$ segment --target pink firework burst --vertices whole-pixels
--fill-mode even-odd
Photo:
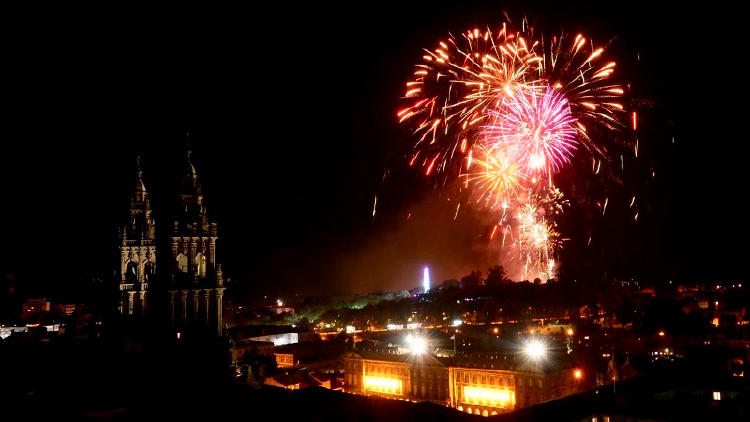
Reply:
[[[532,176],[539,173],[557,172],[565,164],[569,162],[578,144],[576,138],[577,130],[575,126],[576,120],[572,115],[568,101],[561,93],[549,87],[541,89],[532,86],[515,90],[514,95],[502,98],[496,107],[488,111],[493,123],[485,127],[483,143],[487,149],[500,149],[506,152],[526,175]]]

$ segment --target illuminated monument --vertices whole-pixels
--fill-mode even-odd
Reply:
[[[150,198],[143,180],[143,174],[139,157],[135,187],[131,195],[128,221],[120,230],[119,288],[121,296],[119,308],[122,315],[134,317],[145,316],[150,302],[158,301],[156,308],[167,309],[170,325],[179,333],[191,331],[222,335],[223,325],[222,307],[224,288],[222,270],[216,259],[217,233],[217,223],[207,214],[201,184],[188,147],[185,154],[184,169],[169,245],[161,249],[157,248],[156,226],[152,213]],[[163,253],[159,262],[161,279],[156,281],[157,249]],[[163,258],[171,249],[171,260]]]
[[[425,266],[423,270],[423,285],[424,293],[425,293],[429,292],[430,288],[430,278],[429,267]]]

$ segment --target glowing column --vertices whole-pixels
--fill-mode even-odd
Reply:
[[[425,293],[429,292],[430,288],[430,279],[429,268],[425,265],[423,272],[423,288]]]

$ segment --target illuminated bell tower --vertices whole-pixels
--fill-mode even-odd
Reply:
[[[188,146],[185,157],[183,178],[178,200],[178,213],[174,221],[171,240],[172,265],[170,295],[170,317],[175,328],[206,327],[218,335],[222,334],[223,322],[222,307],[224,287],[221,267],[216,261],[217,223],[207,214],[201,185],[198,174],[192,162],[191,151]]]
[[[151,206],[149,196],[142,178],[143,174],[140,159],[138,156],[136,182],[130,200],[128,223],[121,227],[119,248],[120,254],[120,277],[119,288],[121,297],[119,307],[121,314],[125,315],[144,316],[147,310],[149,283],[153,281],[156,273],[156,248],[154,219],[151,214]]]

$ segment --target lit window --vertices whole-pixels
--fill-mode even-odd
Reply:
[[[402,381],[397,379],[387,378],[381,377],[365,376],[364,383],[366,391],[371,391],[390,394],[401,395],[403,390]]]
[[[720,399],[721,401],[721,392],[717,391],[714,391],[713,394],[713,400],[719,401]]]
[[[516,400],[512,391],[490,388],[485,388],[464,386],[463,391],[464,402],[481,405],[488,405],[494,407],[511,407]]]

